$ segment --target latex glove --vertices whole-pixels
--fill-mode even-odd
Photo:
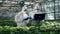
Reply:
[[[32,19],[31,15],[30,17],[29,15],[28,19]]]
[[[28,20],[28,16],[27,18],[22,18],[22,21]]]

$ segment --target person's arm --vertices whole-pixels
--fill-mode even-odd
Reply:
[[[22,18],[22,21],[28,20],[28,16],[27,18]]]
[[[29,18],[28,16],[29,19],[33,19],[33,15],[31,11],[29,14]]]
[[[20,20],[20,13],[19,13],[17,14],[16,14],[15,18],[15,22],[19,22],[18,23],[22,20]]]
[[[26,14],[24,14],[22,19],[23,21],[28,20],[28,15]]]

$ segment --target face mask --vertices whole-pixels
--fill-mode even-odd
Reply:
[[[38,10],[40,9],[36,9],[34,10]]]
[[[28,11],[26,9],[23,11]]]

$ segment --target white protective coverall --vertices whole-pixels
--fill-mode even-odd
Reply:
[[[28,20],[23,20],[25,19],[29,16],[26,14],[27,10],[26,12],[27,8],[25,5],[22,9],[22,11],[18,13],[15,17],[15,21],[17,24],[17,26],[26,26],[28,24],[29,20],[27,19]]]
[[[42,13],[39,8],[38,6],[35,6],[33,10],[33,11],[30,12],[29,15],[31,18],[30,23],[31,21],[31,25],[33,25],[33,26],[38,24],[36,23],[41,21],[36,20],[32,20],[34,19],[34,15],[37,14],[42,14]]]

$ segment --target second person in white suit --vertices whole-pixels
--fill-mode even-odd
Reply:
[[[42,14],[42,13],[39,8],[39,6],[35,6],[33,10],[33,12],[32,10],[29,14],[30,19],[31,18],[30,22],[32,26],[33,25],[34,26],[38,24],[39,21],[40,23],[40,20],[34,20],[34,15],[37,14]]]

